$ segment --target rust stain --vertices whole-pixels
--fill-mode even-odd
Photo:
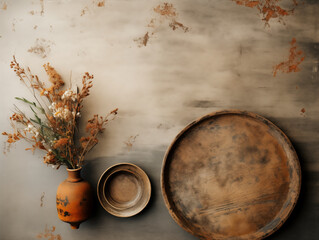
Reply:
[[[44,232],[45,233],[41,233],[37,235],[38,240],[39,239],[56,240],[62,240],[62,238],[60,234],[56,234],[54,233],[56,229],[56,228],[57,227],[53,226],[49,229],[46,224],[46,226]]]
[[[51,46],[52,42],[44,39],[36,39],[35,44],[35,45],[31,47],[28,51],[28,52],[33,53],[43,58],[47,57],[47,56],[51,51]]]
[[[9,149],[6,142],[4,142],[3,145],[3,154],[6,155],[7,153],[8,151],[9,153]]]
[[[5,2],[3,2],[1,7],[0,8],[0,9],[5,10],[7,10],[7,3]]]
[[[44,14],[44,0],[39,0],[40,4],[40,11],[31,10],[29,13],[32,15],[36,15],[37,14],[43,16]]]
[[[304,61],[305,57],[304,52],[301,50],[299,50],[297,49],[296,40],[297,39],[293,38],[290,44],[291,46],[289,52],[290,53],[289,58],[288,60],[280,63],[274,67],[273,75],[274,77],[276,76],[278,71],[281,71],[282,73],[299,72],[300,70],[299,65]]]
[[[156,17],[151,18],[151,19],[147,25],[148,28],[151,28],[151,30],[147,31],[145,35],[136,39],[133,41],[137,42],[139,47],[146,46],[151,36],[152,36],[159,30],[161,25],[165,22],[168,22],[168,26],[173,30],[180,29],[184,31],[185,33],[189,31],[189,28],[179,21],[177,21],[178,15],[176,8],[170,3],[164,2],[166,3],[160,4],[154,8],[153,7],[153,11],[157,14]]]
[[[87,8],[89,7],[84,7],[81,11],[81,12],[80,16],[82,16],[86,14],[89,9]]]
[[[41,8],[40,15],[42,16],[44,13],[44,0],[40,0]]]
[[[93,12],[94,8],[99,7],[97,8],[105,7],[105,0],[92,0],[91,3],[84,7],[81,11],[80,17],[81,16],[82,16],[86,14],[88,12],[92,10]]]
[[[154,11],[159,14],[163,16],[170,17],[176,17],[177,15],[176,9],[174,8],[173,4],[167,3],[163,3],[162,5],[158,5],[158,6],[154,8]]]
[[[151,28],[155,28],[156,26],[156,20],[154,17],[153,20],[152,18],[147,26]]]
[[[44,200],[45,192],[43,192],[40,199],[41,204],[40,202],[40,207],[43,207],[44,205]]]
[[[239,5],[251,8],[256,8],[261,15],[263,16],[262,20],[265,21],[266,26],[269,26],[269,22],[272,18],[276,19],[284,24],[285,24],[283,21],[283,17],[294,14],[293,13],[295,8],[298,4],[297,0],[292,0],[292,7],[289,9],[285,9],[280,6],[279,3],[282,0],[231,0],[234,2],[238,5]]]
[[[168,20],[169,20],[169,26],[174,30],[176,30],[178,28],[183,28],[181,29],[185,32],[189,31],[189,28],[185,26],[181,23],[177,21],[178,14],[176,8],[172,5],[174,4],[167,3],[163,3],[154,8],[154,12],[158,14]],[[154,25],[154,19],[152,19],[149,25]]]
[[[133,145],[136,140],[136,139],[139,135],[138,134],[134,136],[130,136],[128,140],[124,142],[126,146],[129,151],[132,149]]]
[[[139,47],[146,46],[150,37],[148,32],[146,32],[146,34],[142,37],[136,39],[133,41],[137,42]]]
[[[174,21],[169,24],[169,25],[174,31],[178,28],[181,28],[185,33],[189,31],[189,28],[185,26],[181,23],[176,21],[177,20],[172,20]]]
[[[100,0],[97,4],[98,7],[104,7],[105,5],[105,0],[101,1]]]
[[[300,111],[300,115],[305,116],[306,115],[305,112],[306,114],[306,109],[304,108],[303,107]]]

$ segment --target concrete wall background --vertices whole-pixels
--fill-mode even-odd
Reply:
[[[42,164],[42,152],[31,153],[23,151],[28,145],[22,142],[15,145],[8,154],[0,154],[0,240],[37,239],[47,228],[56,238],[59,233],[63,240],[74,239],[195,239],[178,226],[169,215],[161,196],[159,183],[162,160],[167,147],[180,130],[191,121],[205,114],[222,109],[239,109],[255,112],[271,120],[285,132],[296,148],[303,169],[303,182],[300,200],[292,215],[280,230],[269,239],[317,239],[319,235],[318,229],[319,205],[319,96],[319,33],[318,2],[309,0],[299,4],[292,15],[283,17],[285,24],[278,22],[277,18],[270,20],[267,28],[257,9],[237,5],[234,1],[184,0],[170,0],[179,15],[175,19],[190,29],[185,32],[181,28],[173,30],[169,25],[172,19],[161,16],[152,9],[164,2],[157,0],[116,0],[96,1],[55,0],[34,1],[0,1],[0,93],[1,131],[10,131],[9,118],[16,96],[30,96],[9,66],[13,54],[22,65],[30,67],[42,80],[46,79],[42,64],[49,62],[67,80],[72,72],[72,84],[80,84],[81,74],[87,71],[94,74],[95,78],[91,96],[86,99],[82,124],[95,113],[104,114],[118,106],[119,114],[116,120],[110,123],[96,148],[89,155],[82,174],[95,187],[100,176],[108,166],[121,162],[131,162],[143,168],[151,179],[153,189],[151,203],[141,214],[125,220],[108,215],[96,201],[96,209],[93,217],[82,225],[78,231],[72,231],[69,226],[58,219],[55,206],[56,187],[66,176],[65,168],[56,170]],[[306,58],[299,66],[299,72],[273,74],[273,66],[288,59],[291,39],[296,38],[298,49],[302,50]],[[292,1],[284,0],[279,2],[284,9],[291,7]],[[148,32],[150,37],[145,47],[140,39]],[[34,46],[44,50],[39,52],[28,51]],[[155,18],[156,28],[147,26]],[[126,146],[128,141],[132,141],[133,147]],[[104,6],[98,7],[98,2],[104,2]]]

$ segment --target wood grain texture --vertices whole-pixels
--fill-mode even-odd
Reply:
[[[238,111],[223,111],[207,115],[189,125],[177,136],[168,150],[164,160],[162,175],[162,189],[165,202],[172,216],[185,230],[202,239],[262,239],[269,235],[279,228],[289,215],[296,204],[299,194],[301,182],[301,172],[298,158],[288,138],[272,123],[256,114]]]

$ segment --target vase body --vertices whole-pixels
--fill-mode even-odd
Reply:
[[[92,211],[93,201],[93,193],[92,188],[89,183],[81,178],[81,168],[77,169],[67,169],[68,173],[68,178],[59,185],[57,190],[56,201],[57,210],[59,218],[63,221],[71,224],[71,229],[78,229],[81,222],[82,222],[88,219]]]

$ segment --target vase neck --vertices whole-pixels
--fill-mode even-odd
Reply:
[[[70,182],[78,182],[82,180],[81,175],[81,169],[83,168],[79,168],[77,169],[67,169],[68,173],[68,178],[66,180]]]

